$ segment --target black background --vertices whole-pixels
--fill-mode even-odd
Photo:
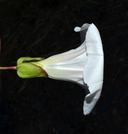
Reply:
[[[40,57],[46,58],[51,55],[59,53],[75,48],[80,45],[80,41],[79,34],[74,32],[73,30],[75,26],[80,26],[85,23],[94,23],[99,30],[102,38],[105,59],[104,70],[104,82],[102,94],[96,106],[93,110],[90,115],[86,116],[83,115],[83,103],[85,92],[83,88],[73,83],[43,78],[26,79],[22,79],[18,77],[15,71],[2,71],[0,75],[0,134],[97,134],[101,133],[108,134],[128,134],[128,7],[127,0],[64,0],[66,1],[57,0],[0,0],[0,27],[1,49],[0,59],[1,61],[1,66],[15,65],[18,58],[23,56]]]

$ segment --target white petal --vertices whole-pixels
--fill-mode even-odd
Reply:
[[[71,81],[79,84],[83,86],[84,85],[83,80],[83,70],[86,64],[87,59],[86,48],[85,44],[83,44],[77,48],[60,54],[54,55],[44,60],[41,64],[42,65],[44,70],[48,73],[49,78],[57,79],[58,80],[62,80]]]
[[[98,100],[100,96],[102,88],[103,78],[103,63],[104,65],[103,53],[102,44],[99,32],[98,31],[94,24],[88,25],[89,24],[84,24],[81,29],[81,31],[86,31],[86,30],[88,26],[88,29],[86,35],[86,41],[82,43],[85,44],[87,48],[87,53],[88,57],[86,65],[84,71],[84,82],[87,84],[89,92],[90,92],[85,98],[84,105],[83,110],[84,108],[84,113],[85,115],[90,113],[93,108]],[[83,34],[83,36],[82,39],[84,36]],[[88,101],[89,100],[91,101]]]
[[[43,62],[39,63],[48,74],[49,77],[55,79],[59,80],[63,80],[75,82],[81,85],[82,86],[87,85],[89,90],[87,95],[85,96],[84,107],[83,105],[84,115],[89,114],[95,105],[99,98],[101,93],[103,81],[103,61],[104,63],[102,44],[99,32],[97,28],[96,28],[94,24],[84,24],[81,28],[77,26],[74,30],[77,32],[80,32],[81,37],[82,45],[75,49],[59,54],[50,57],[44,60]]]
[[[89,114],[94,107],[100,96],[102,90],[102,86],[103,82],[97,82],[99,83],[95,83],[89,87],[95,92],[90,93],[87,95],[86,96],[84,102],[83,110],[85,115]]]
[[[61,55],[61,61],[59,62],[57,61],[56,63],[46,64],[43,63],[43,69],[47,72],[49,77],[54,79],[63,80],[70,81],[80,84],[84,85],[83,80],[83,70],[86,64],[87,58],[86,52],[78,51],[81,52],[80,54],[74,53],[67,55]],[[63,61],[67,56],[68,60]],[[70,56],[71,54],[73,57],[72,59]],[[60,54],[59,57],[60,59]]]
[[[81,31],[81,27],[75,27],[74,30],[76,32],[80,32]]]

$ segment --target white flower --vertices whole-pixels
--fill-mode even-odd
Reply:
[[[100,96],[102,88],[103,80],[103,67],[104,65],[103,52],[101,39],[98,30],[94,24],[84,24],[81,28],[77,26],[74,30],[77,32],[80,32],[81,36],[82,45],[81,46],[77,48],[64,53],[58,54],[50,57],[39,63],[43,66],[43,68],[47,73],[49,78],[51,78],[59,80],[71,81],[79,84],[84,87],[85,87],[85,90],[88,86],[88,93],[85,97],[83,109],[85,115],[90,113],[93,108],[98,100]],[[87,83],[87,87],[86,86]]]
[[[103,52],[101,39],[98,30],[94,24],[85,24],[81,27],[77,27],[74,29],[76,32],[80,32],[82,44],[77,48],[63,53],[52,56],[46,59],[34,58],[38,62],[32,62],[32,58],[28,57],[27,61],[27,58],[20,58],[17,63],[18,63],[17,68],[17,72],[19,76],[24,78],[39,77],[45,76],[53,79],[69,81],[74,82],[80,85],[86,89],[87,94],[85,97],[83,109],[85,115],[89,114],[95,105],[99,98],[101,93],[103,81],[103,67],[104,65]],[[30,63],[27,63],[28,60],[31,61]],[[26,59],[24,63],[23,60]]]

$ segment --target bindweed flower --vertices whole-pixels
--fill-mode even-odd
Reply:
[[[103,81],[103,67],[104,65],[103,52],[101,39],[98,30],[94,24],[85,24],[81,27],[77,27],[74,29],[76,32],[80,32],[82,44],[77,48],[60,54],[54,55],[46,59],[39,58],[23,57],[18,59],[16,69],[17,67],[17,73],[19,77],[24,78],[42,77],[46,77],[58,80],[62,80],[67,81],[74,82],[80,85],[86,89],[86,94],[84,102],[83,110],[85,115],[89,114],[95,105],[99,98],[101,93]]]

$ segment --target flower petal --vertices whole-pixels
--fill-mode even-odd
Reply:
[[[89,24],[84,24],[81,28],[80,32],[82,31],[81,35],[82,35],[82,39],[83,38],[85,34],[82,34],[84,30],[86,33],[86,37],[85,35],[86,40],[82,43],[86,45],[87,49],[87,53],[88,57],[86,65],[84,71],[84,82],[87,84],[89,92],[90,92],[85,98],[84,105],[83,110],[84,108],[84,113],[85,115],[90,113],[93,108],[98,100],[100,96],[102,88],[103,80],[103,63],[104,65],[103,53],[102,44],[99,32],[97,28],[96,28],[94,24],[88,25]],[[88,31],[87,29],[88,27]]]

